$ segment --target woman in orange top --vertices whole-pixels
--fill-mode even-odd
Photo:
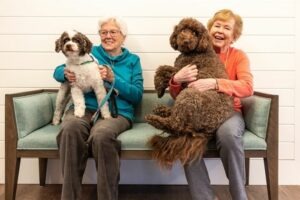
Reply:
[[[214,48],[219,57],[223,62],[230,79],[211,79],[213,78],[195,80],[198,72],[195,65],[188,65],[183,68],[173,76],[169,83],[170,94],[174,99],[182,89],[182,83],[188,83],[188,87],[196,88],[200,91],[215,90],[222,92],[234,97],[234,104],[235,114],[221,125],[217,131],[216,136],[216,144],[227,176],[229,180],[230,192],[233,200],[243,200],[247,199],[245,188],[245,161],[242,136],[245,131],[245,125],[241,111],[241,103],[240,98],[253,95],[253,78],[250,70],[248,58],[244,52],[231,46],[241,35],[243,24],[241,17],[230,10],[225,9],[216,12],[212,19],[208,21],[208,30],[210,34]],[[186,176],[190,189],[193,200],[206,200],[217,199],[210,185],[210,181],[204,161],[200,159],[184,167]]]

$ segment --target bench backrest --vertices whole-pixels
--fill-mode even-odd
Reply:
[[[55,105],[56,92],[42,92],[13,98],[14,109],[17,127],[18,134],[18,138],[22,138],[29,134],[33,131],[50,123],[51,123],[54,111]],[[252,132],[258,136],[265,139],[266,137],[267,128],[271,102],[271,99],[254,95],[250,97],[242,99],[243,109],[243,113],[246,125],[246,129]],[[163,98],[158,98],[155,91],[145,91],[142,101],[135,109],[135,116],[134,123],[141,123],[145,122],[144,118],[146,114],[150,113],[156,106],[160,104],[167,105],[171,105],[173,101],[169,94],[165,94]],[[36,120],[30,120],[34,118]]]

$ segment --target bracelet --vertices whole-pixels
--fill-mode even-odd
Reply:
[[[215,90],[219,90],[218,81],[219,80],[215,79],[216,83],[215,88]]]

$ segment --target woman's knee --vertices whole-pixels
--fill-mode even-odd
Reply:
[[[242,137],[244,133],[245,129],[244,126],[244,122],[239,119],[240,120],[235,120],[235,122],[231,123],[225,123],[218,129],[216,133],[216,137],[217,147],[219,148],[223,147],[224,148],[232,148],[236,146],[237,147],[242,145]]]
[[[106,143],[113,140],[114,138],[115,140],[114,134],[107,128],[98,127],[97,129],[93,128],[91,131],[91,135],[93,142],[100,143],[100,144],[102,143]]]
[[[76,119],[74,120],[68,120],[62,123],[61,134],[62,135],[66,137],[71,137],[75,138],[83,135],[88,134],[89,130],[90,129],[88,124],[84,124],[86,123],[79,120],[80,119]]]
[[[226,130],[218,131],[217,132],[216,137],[217,145],[226,146],[228,146],[229,147],[242,140],[242,135],[241,131],[234,130],[230,129],[224,129]]]

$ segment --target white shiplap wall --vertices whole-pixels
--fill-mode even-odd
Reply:
[[[300,7],[295,0],[257,0],[247,1],[229,0],[225,1],[215,0],[190,0],[182,1],[144,0],[140,1],[132,0],[107,1],[95,0],[88,1],[80,0],[74,1],[66,0],[29,0],[25,1],[9,0],[0,0],[0,127],[0,183],[4,183],[4,94],[41,88],[58,88],[58,83],[53,80],[52,75],[55,66],[64,62],[64,56],[54,53],[54,42],[63,30],[76,29],[88,35],[95,44],[99,43],[97,32],[97,22],[100,17],[108,15],[122,15],[129,27],[129,34],[125,46],[140,56],[143,68],[145,81],[144,88],[153,88],[153,75],[156,68],[162,64],[172,64],[178,53],[173,51],[169,44],[168,39],[174,25],[183,17],[190,16],[195,17],[204,23],[218,10],[224,8],[229,8],[237,12],[243,17],[245,25],[243,36],[238,41],[235,46],[246,51],[251,61],[251,67],[255,78],[254,83],[255,90],[273,93],[280,95],[280,124],[279,128],[280,140],[279,148],[280,162],[279,178],[281,184],[299,184],[299,173],[296,169],[299,164],[299,157],[296,150],[300,146],[296,131],[299,124],[295,117],[300,115],[296,99],[299,99],[300,88],[296,84],[296,76],[300,72],[295,66],[300,63],[296,61],[296,57],[299,53],[299,36],[300,32],[296,25],[300,23],[300,16],[295,10]],[[169,172],[163,172],[151,161],[122,161],[121,183],[144,183],[179,184],[186,182],[181,168],[178,164]],[[21,165],[19,182],[26,183],[38,183],[37,161],[33,159],[26,159]],[[220,161],[216,159],[210,159],[207,163],[213,184],[227,183]],[[265,184],[262,160],[257,159],[251,165],[251,184]],[[60,170],[58,166],[58,160],[54,160],[49,163],[47,182],[56,183],[61,181]],[[84,182],[95,182],[95,169],[93,162],[89,161],[88,168],[89,173],[85,173]],[[286,172],[295,172],[295,176],[289,176]],[[134,173],[130,172],[132,168],[136,169]]]

